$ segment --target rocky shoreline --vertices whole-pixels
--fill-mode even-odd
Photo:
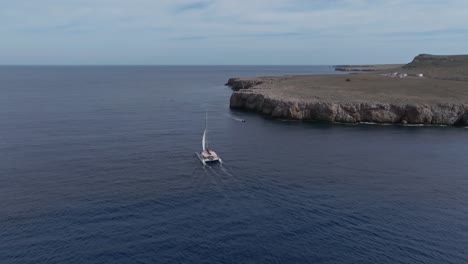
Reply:
[[[403,105],[367,102],[369,103],[355,103],[323,102],[319,101],[307,102],[298,102],[269,98],[261,94],[253,92],[234,92],[230,99],[230,107],[234,109],[242,109],[256,112],[276,118],[298,120],[308,120],[347,123],[361,123],[365,122],[403,124],[449,125],[468,125],[468,105],[460,104],[445,104],[429,105],[409,104]]]
[[[287,76],[279,77],[241,78],[230,78],[226,84],[234,90],[230,100],[230,108],[257,112],[274,118],[298,120],[308,120],[347,123],[361,123],[366,122],[392,124],[452,125],[468,126],[468,82],[425,78],[404,80],[396,78],[387,78],[378,74],[355,74],[350,75]]]
[[[250,79],[234,78],[230,78],[226,84],[224,85],[231,87],[234,91],[238,91],[242,89],[248,89],[253,87],[257,85],[263,84],[264,82],[260,80],[256,79]]]

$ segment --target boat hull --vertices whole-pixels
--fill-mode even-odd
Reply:
[[[207,152],[209,151],[201,151],[203,152],[196,153],[196,154],[199,159],[204,165],[212,163],[222,163],[222,161],[220,157],[213,151]]]

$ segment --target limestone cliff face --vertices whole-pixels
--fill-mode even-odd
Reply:
[[[230,99],[230,107],[234,109],[240,109],[258,112],[275,118],[301,120],[310,120],[334,122],[349,123],[370,122],[381,123],[441,125],[468,125],[468,105],[464,104],[436,104],[432,105],[426,104],[392,104],[373,102],[360,102],[352,103],[330,102],[317,100],[304,102],[298,101],[290,101],[282,99],[272,98],[255,89],[245,89],[246,86],[244,82],[243,88],[237,89],[232,95]],[[231,87],[237,87],[241,86],[235,79],[231,79]],[[253,83],[249,88],[254,87]]]

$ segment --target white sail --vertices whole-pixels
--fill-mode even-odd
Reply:
[[[206,132],[206,128],[203,133],[202,144],[202,150],[204,151],[206,149],[205,142]]]
[[[208,150],[206,144],[207,124],[208,115],[206,113],[206,120],[205,127],[203,132],[202,141],[202,151],[196,153],[201,162],[205,165],[208,163],[217,162],[222,162],[220,157],[217,154],[217,153],[211,150]]]

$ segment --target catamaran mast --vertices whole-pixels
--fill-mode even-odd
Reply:
[[[202,142],[202,150],[206,150],[206,140],[207,124],[207,111],[206,113],[205,124],[205,128],[203,133]]]

